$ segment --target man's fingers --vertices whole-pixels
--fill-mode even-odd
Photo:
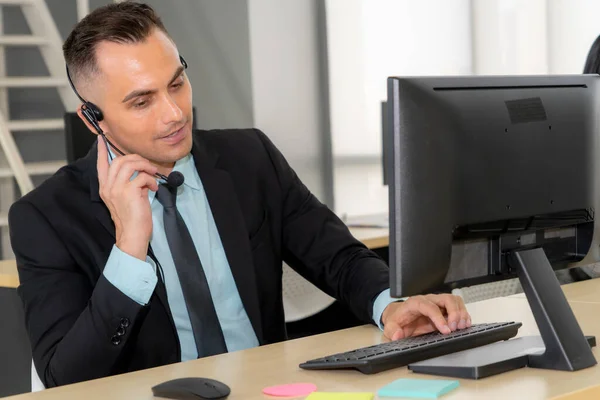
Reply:
[[[467,328],[471,327],[471,318],[467,310],[463,300],[460,296],[456,296],[456,299],[458,304],[461,311],[461,320],[465,320],[465,328]]]
[[[458,329],[463,329],[471,326],[471,320],[461,297],[445,294],[443,295],[436,295],[418,296],[412,297],[403,303],[401,307],[394,309],[392,314],[387,317],[384,329],[384,335],[392,340],[396,340],[408,337],[426,334],[437,330],[443,334],[448,334]],[[447,320],[444,315],[447,314]]]
[[[434,303],[428,299],[423,297],[418,303],[418,311],[423,315],[429,318],[435,326],[441,333],[448,334],[452,331],[451,330],[439,307]]]
[[[458,329],[464,329],[471,326],[471,318],[461,297],[447,294],[443,295],[428,296],[430,300],[439,306],[446,309],[448,316],[448,324],[453,331],[457,329],[453,325],[455,322]]]
[[[415,328],[408,332],[406,328],[404,331],[406,337],[411,336],[417,336],[433,332],[437,330],[436,326],[433,323],[430,319],[426,317],[422,317],[414,324],[410,324]]]
[[[140,188],[144,189],[148,189],[156,192],[158,189],[158,184],[155,177],[146,173],[139,173],[138,176],[129,183],[130,187]]]
[[[410,333],[407,334],[402,328],[399,328],[392,336],[391,340],[395,341],[398,340],[403,339],[410,336]]]
[[[450,295],[432,295],[426,297],[439,307],[446,310],[447,316],[447,321],[449,326],[452,331],[456,331],[458,329],[464,329],[466,326],[466,321],[463,317],[461,307],[461,303],[457,302],[458,297]]]
[[[158,169],[147,160],[138,155],[127,155],[118,157],[113,160],[108,173],[108,177],[106,183],[107,187],[113,187],[118,182],[124,184],[130,180],[135,171],[150,173],[152,176]]]
[[[384,327],[384,335],[393,341],[402,339],[411,335],[406,333],[401,325],[395,320],[390,320]]]
[[[135,172],[141,173],[145,173],[149,175],[153,175],[157,172],[157,168],[148,161],[144,160],[133,160],[121,163],[120,167],[115,172],[116,174],[113,178],[111,184],[125,184],[130,181]]]
[[[384,327],[384,335],[388,338],[392,340],[397,340],[393,338],[393,337],[396,332],[396,331],[401,330],[400,326],[397,322],[392,320],[387,322]]]
[[[460,329],[464,329],[468,327],[469,327],[469,321],[470,317],[463,301],[461,297],[459,296],[452,296],[456,304],[458,309],[459,319],[458,328]]]
[[[127,184],[130,180],[136,171],[139,175],[144,174],[150,179],[157,171],[157,167],[144,158],[136,154],[116,157],[109,166],[108,157],[108,150],[102,138],[98,134],[98,157],[97,161],[98,177],[101,189],[103,187],[109,190],[114,189],[115,183]],[[156,191],[158,187],[155,180],[151,183],[149,179],[144,179],[144,186],[151,190]]]

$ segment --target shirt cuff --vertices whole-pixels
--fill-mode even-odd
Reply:
[[[385,309],[389,304],[400,301],[404,301],[408,298],[392,298],[390,294],[390,289],[386,289],[379,294],[376,299],[373,305],[373,313],[372,318],[375,324],[382,330],[385,329],[381,320],[382,315]]]
[[[154,290],[158,279],[152,263],[142,261],[122,251],[115,245],[114,245],[104,269],[103,274],[109,282],[123,293],[141,305],[147,304]]]

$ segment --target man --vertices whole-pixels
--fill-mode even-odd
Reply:
[[[378,324],[390,340],[437,330],[445,333],[470,326],[470,319],[460,298],[449,295],[418,296],[399,303],[389,296],[388,266],[352,237],[342,222],[310,193],[266,136],[257,130],[192,131],[192,91],[177,49],[155,12],[148,6],[127,1],[97,9],[78,24],[64,43],[64,56],[74,85],[84,102],[77,112],[92,132],[104,135],[84,158],[64,168],[12,206],[9,216],[12,245],[17,261],[21,285],[18,290],[23,302],[36,368],[46,388],[286,340],[281,286],[282,260],[350,308],[361,321]],[[155,175],[169,176],[174,170],[184,175],[183,185],[167,185]]]

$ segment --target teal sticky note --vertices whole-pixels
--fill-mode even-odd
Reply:
[[[393,397],[416,398],[436,399],[456,388],[459,387],[459,382],[455,380],[418,379],[399,379],[378,390],[378,397]]]

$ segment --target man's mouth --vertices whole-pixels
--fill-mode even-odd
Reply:
[[[178,129],[167,135],[162,137],[161,139],[165,139],[170,138],[181,132],[184,129],[185,125],[185,124]]]

